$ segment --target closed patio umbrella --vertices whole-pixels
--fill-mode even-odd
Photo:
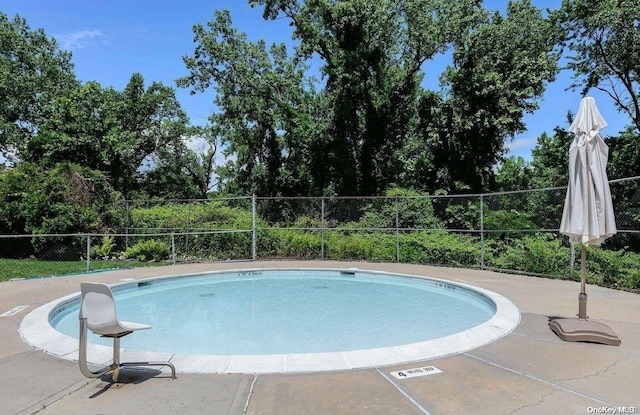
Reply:
[[[561,233],[568,236],[571,244],[581,244],[581,290],[579,296],[579,310],[577,319],[555,319],[550,322],[550,327],[562,340],[575,341],[589,341],[616,345],[620,345],[620,340],[607,325],[588,320],[586,309],[587,298],[586,289],[586,245],[599,245],[617,232],[612,201],[606,171],[608,156],[608,148],[600,135],[600,130],[607,125],[597,108],[595,101],[592,97],[585,97],[581,102],[577,115],[569,129],[575,136],[569,151],[569,181],[560,229]]]

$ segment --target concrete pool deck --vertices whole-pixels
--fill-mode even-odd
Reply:
[[[553,280],[484,271],[403,264],[319,261],[260,261],[237,263],[195,264],[125,270],[43,279],[0,282],[0,314],[21,306],[27,307],[0,319],[0,368],[3,378],[0,394],[0,414],[168,414],[184,413],[237,414],[541,414],[638,413],[640,406],[640,296],[594,286],[587,286],[589,296],[588,313],[593,319],[609,325],[623,341],[621,346],[563,342],[548,327],[549,317],[573,317],[577,313],[579,282]],[[101,379],[87,379],[81,375],[77,363],[52,356],[34,348],[23,341],[18,332],[21,321],[29,312],[55,299],[78,291],[80,282],[88,280],[114,284],[129,278],[139,279],[171,274],[204,272],[213,270],[281,267],[304,268],[357,268],[427,276],[465,283],[493,291],[510,299],[521,311],[521,322],[512,332],[491,343],[463,353],[424,361],[374,368],[315,373],[281,374],[184,374],[176,362],[178,379],[171,380],[166,372],[135,370],[123,370],[120,384],[110,385],[108,375]],[[397,378],[391,373],[431,365],[441,372],[422,376]],[[605,408],[613,408],[617,411],[605,412]]]

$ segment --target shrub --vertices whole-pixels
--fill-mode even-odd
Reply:
[[[228,206],[225,202],[216,201],[199,203],[175,204],[166,204],[145,208],[135,207],[130,210],[132,226],[136,228],[153,229],[174,229],[181,232],[187,229],[250,229],[252,223],[251,210]]]
[[[603,285],[617,288],[628,289],[640,289],[640,255],[632,252],[626,252],[623,250],[615,251],[611,251],[598,248],[588,248],[587,253],[587,275]]]
[[[110,257],[114,247],[114,236],[107,235],[102,238],[102,241],[100,245],[93,245],[91,248],[91,259],[107,259]]]
[[[396,259],[396,247],[395,236],[391,235],[387,233],[377,232],[362,233],[358,232],[333,231],[325,233],[325,249],[327,257],[333,259],[350,260],[348,259],[359,260],[391,261]]]
[[[170,252],[168,244],[161,241],[151,239],[139,242],[133,246],[126,249],[124,254],[126,258],[132,259],[136,259],[143,262],[153,260],[159,261],[168,258]]]
[[[540,236],[527,236],[520,239],[513,239],[507,244],[498,244],[495,248],[495,255],[490,265],[494,267],[501,268],[507,270],[514,270],[532,273],[561,276],[569,276],[570,272],[570,248],[561,246],[561,241],[551,236],[538,235]]]
[[[103,233],[123,225],[124,217],[117,207],[120,195],[114,191],[103,174],[71,163],[59,163],[47,171],[31,163],[22,163],[16,167],[0,173],[0,218],[0,232],[5,233],[61,234],[72,233]],[[63,238],[34,238],[32,241],[34,254],[39,258],[53,250],[60,250],[62,245],[66,245],[65,250],[83,252],[84,248],[77,239],[67,240]],[[22,256],[31,255],[30,250],[25,250],[21,253],[17,252],[11,255]]]
[[[533,214],[526,212],[521,212],[512,208],[511,210],[484,210],[484,226],[485,230],[516,230],[535,229],[534,216]],[[489,233],[489,236],[498,235],[497,233]]]
[[[318,258],[321,254],[322,245],[320,234],[319,232],[314,232],[290,230],[280,231],[273,232],[279,241],[277,248],[276,256],[284,256],[296,258]]]
[[[396,215],[398,228],[413,228],[436,229],[444,227],[435,217],[431,198],[426,194],[411,190],[400,188],[392,188],[386,192],[386,198],[375,201],[367,205],[364,209],[364,213],[358,224],[360,227],[371,228],[396,228]]]
[[[474,238],[470,236],[458,234],[442,232],[428,233],[430,232],[420,232],[401,235],[400,241],[401,245],[401,261],[406,262],[410,262],[457,266],[477,267],[481,264],[482,248],[479,242]]]
[[[178,255],[183,255],[187,257],[195,257],[212,260],[246,259],[251,256],[251,232],[243,232],[239,233],[197,233],[176,237],[176,247]]]

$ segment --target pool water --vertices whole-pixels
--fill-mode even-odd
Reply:
[[[248,271],[144,281],[113,288],[119,319],[149,324],[154,327],[121,339],[123,348],[182,354],[244,355],[287,354],[347,351],[385,347],[421,342],[454,334],[482,324],[492,318],[496,312],[496,305],[485,296],[467,288],[437,280],[359,272],[344,272],[329,270],[276,270],[270,271]],[[68,307],[50,321],[56,330],[73,337],[78,337],[78,303]],[[112,341],[90,334],[90,343],[110,345]]]

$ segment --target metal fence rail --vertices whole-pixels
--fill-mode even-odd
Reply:
[[[109,234],[0,235],[0,267],[8,270],[16,268],[15,277],[52,275],[92,271],[99,269],[201,261],[254,260],[261,258],[292,257],[315,259],[358,259],[378,261],[418,262],[547,275],[543,264],[534,264],[536,252],[542,243],[557,244],[559,262],[567,263],[562,275],[570,277],[573,251],[558,232],[566,191],[565,187],[482,194],[458,195],[348,197],[260,197],[254,196],[200,200],[176,200],[128,201],[124,204],[126,223],[121,232]],[[605,243],[605,249],[640,252],[640,176],[610,181],[619,233]],[[514,247],[525,249],[532,258],[531,269],[518,265],[514,268]],[[446,246],[456,246],[447,252]]]

